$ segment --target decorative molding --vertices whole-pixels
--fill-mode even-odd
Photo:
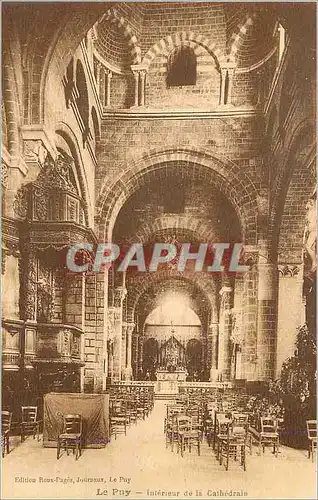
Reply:
[[[127,336],[131,336],[133,331],[135,327],[135,323],[129,322],[123,322],[123,326],[126,330],[126,332]]]
[[[17,192],[13,203],[13,210],[16,216],[20,217],[21,219],[25,219],[27,218],[28,210],[28,186],[26,185],[22,185],[20,189],[19,188]]]
[[[115,312],[114,308],[110,307],[108,309],[107,332],[108,343],[109,342],[113,342],[115,331]]]
[[[57,250],[67,249],[80,241],[96,244],[97,240],[96,236],[92,230],[84,227],[74,222],[55,221],[49,222],[44,222],[34,221],[27,226],[23,225],[22,232],[24,237],[26,237],[41,251],[50,249]]]
[[[30,143],[26,147],[32,149],[31,142],[40,143],[39,148],[48,152],[52,157],[52,158],[56,158],[58,153],[55,145],[53,137],[44,125],[37,124],[35,125],[23,125],[21,128],[22,137],[24,142],[24,148],[26,143]],[[39,156],[43,155],[43,151],[41,151]]]
[[[114,291],[114,305],[117,309],[118,308],[122,306],[122,303],[127,294],[127,290],[125,287],[121,286],[117,287],[116,287]]]
[[[51,322],[54,318],[55,296],[55,286],[53,273],[52,269],[44,265],[44,263],[39,260],[38,267],[37,292],[37,318],[41,321]]]
[[[20,278],[23,289],[22,293],[20,295],[20,312],[22,319],[27,320],[36,321],[37,317],[37,263],[36,250],[33,245],[24,243],[23,247],[22,258],[19,262]]]
[[[1,182],[3,189],[6,189],[8,186],[8,167],[6,163],[2,162],[1,165]]]
[[[233,344],[237,345],[242,346],[244,342],[244,335],[242,325],[242,310],[239,310],[234,308],[231,310],[232,324],[232,330],[230,338]]]
[[[35,181],[22,185],[16,194],[13,204],[14,213],[18,218],[32,222],[41,221],[48,223],[55,221],[65,221],[83,225],[85,224],[84,215],[85,207],[85,203],[77,193],[76,187],[73,183],[72,176],[72,172],[73,158],[65,154],[59,154],[54,161],[49,154],[46,158],[44,164]]]
[[[41,140],[37,139],[29,139],[23,141],[23,151],[24,159],[28,165],[29,162],[35,162],[42,168],[48,153],[47,149],[44,146]]]
[[[247,265],[251,267],[258,264],[259,258],[259,253],[256,251],[244,251],[243,256],[243,261],[245,265]]]
[[[301,264],[285,264],[281,265],[278,265],[278,273],[283,277],[294,277],[298,275],[301,271]]]
[[[194,109],[184,110],[160,110],[144,107],[140,110],[135,107],[123,110],[116,110],[104,108],[103,113],[103,119],[133,120],[140,119],[154,119],[152,118],[168,120],[169,119],[183,119],[187,120],[204,119],[217,119],[231,117],[240,117],[244,118],[260,116],[260,112],[253,107],[245,108],[220,106],[212,110],[198,110]]]
[[[59,153],[55,161],[49,155],[46,159],[42,169],[39,174],[36,181],[37,184],[41,184],[49,189],[66,190],[72,193],[77,194],[76,188],[72,182],[71,177],[72,167],[74,163],[74,159],[65,153],[63,154]]]

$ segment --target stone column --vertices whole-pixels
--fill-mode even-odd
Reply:
[[[138,351],[138,373],[142,373],[143,371],[143,349],[144,345],[143,344],[144,340],[143,336],[139,334]]]
[[[133,73],[134,77],[135,86],[134,87],[134,105],[136,108],[139,104],[139,72],[136,68],[135,70],[135,66],[131,66],[131,69]]]
[[[65,276],[65,284],[63,300],[63,304],[64,316],[63,321],[67,324],[73,325],[79,327],[86,332],[83,336],[81,347],[81,359],[85,362],[85,366],[81,368],[81,379],[80,381],[82,393],[86,388],[88,392],[92,392],[93,388],[94,372],[91,363],[95,363],[93,357],[88,356],[92,343],[91,333],[85,331],[85,301],[86,289],[86,273],[76,273],[68,271]]]
[[[131,380],[132,378],[132,335],[135,325],[136,324],[128,322],[124,324],[125,334],[125,336],[126,344],[125,344],[127,356],[126,357],[126,364],[124,372],[124,377],[122,377],[126,380]]]
[[[258,311],[257,334],[257,366],[258,380],[265,380],[274,379],[276,364],[276,339],[277,305],[278,276],[276,265],[269,263],[258,263],[258,294],[257,301]]]
[[[221,70],[221,86],[220,101],[220,105],[227,105],[231,104],[232,92],[233,82],[235,67],[235,63],[232,61],[227,61],[222,63]],[[226,79],[228,84],[226,89]]]
[[[221,80],[220,95],[220,99],[219,103],[220,105],[224,105],[225,103],[225,85],[226,81],[227,69],[222,67],[221,70]]]
[[[218,351],[219,329],[219,323],[217,322],[212,322],[209,326],[210,335],[211,339],[211,362],[210,377],[210,381],[217,381],[218,379]]]
[[[137,381],[138,375],[138,350],[139,338],[138,333],[135,333],[132,338],[133,342],[132,347],[133,345],[132,357],[133,375],[134,379],[136,379]]]
[[[228,84],[226,100],[226,104],[228,105],[232,104],[232,92],[233,86],[234,74],[235,68],[233,67],[229,67],[228,70]]]
[[[106,107],[110,107],[111,86],[112,72],[112,71],[108,69],[105,69],[106,84],[105,93],[105,103]]]
[[[145,88],[146,74],[146,70],[144,69],[142,70],[140,70],[140,106],[145,106]]]
[[[107,343],[108,362],[108,376],[109,376],[112,381],[113,379],[114,361],[113,350],[114,344],[112,339],[109,339]]]
[[[113,372],[114,376],[114,380],[121,380],[122,364],[122,334],[123,326],[122,313],[122,309],[123,301],[126,295],[127,291],[124,287],[117,287],[114,292],[114,370]]]
[[[100,100],[103,107],[105,104],[105,89],[106,91],[105,85],[106,77],[105,72],[105,68],[102,66],[101,65],[100,72],[99,93]]]
[[[242,327],[244,334],[244,338],[242,352],[242,377],[249,381],[257,380],[256,364],[257,362],[256,356],[257,334],[257,277],[258,279],[257,270],[258,255],[257,251],[245,253],[244,265],[250,265],[250,270],[244,273],[243,278],[242,309]]]
[[[96,84],[97,90],[99,95],[100,93],[100,74],[102,65],[101,64],[98,60],[97,62],[96,71]]]
[[[134,107],[135,106],[144,106],[145,104],[145,81],[146,77],[147,67],[143,65],[133,65],[132,64],[131,69],[133,73],[135,81]]]
[[[108,364],[109,360],[108,351],[108,270],[105,266],[104,272],[101,272],[98,279],[98,287],[97,308],[98,315],[103,313],[103,322],[102,327],[98,333],[99,336],[101,336],[102,346],[101,354],[102,360],[102,390],[105,391],[106,389],[108,373]]]
[[[297,334],[297,328],[305,323],[305,303],[303,299],[303,264],[284,264],[278,265],[278,306],[277,331],[276,372],[275,378],[279,377],[283,362],[289,357],[294,356],[295,345]]]
[[[220,291],[221,299],[220,313],[219,332],[219,374],[221,377],[222,381],[226,381],[230,379],[230,373],[231,355],[230,350],[231,322],[232,294],[233,290],[230,286],[222,286]]]
[[[127,356],[127,322],[123,322],[122,325],[122,337],[121,358],[122,361],[121,364],[121,379],[124,380],[126,379]]]

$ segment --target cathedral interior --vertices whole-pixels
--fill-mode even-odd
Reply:
[[[315,95],[315,4],[305,3],[188,3],[107,2],[3,3],[2,88],[2,365],[3,405],[15,411],[22,404],[39,404],[46,392],[105,394],[116,383],[154,383],[165,376],[184,384],[227,384],[259,389],[279,379],[285,361],[296,354],[297,331],[305,324],[310,338],[315,340],[316,236]],[[89,252],[79,252],[77,259],[88,266],[84,272],[72,272],[65,263],[68,250],[74,245],[84,242],[93,245],[112,241],[122,249],[137,242],[149,253],[156,243],[190,244],[193,253],[201,243],[243,243],[242,263],[248,268],[245,273],[196,271],[191,262],[181,272],[173,261],[159,266],[156,272],[118,271],[118,263],[94,272]]]

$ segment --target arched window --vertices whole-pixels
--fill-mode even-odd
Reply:
[[[196,65],[197,67],[196,57],[193,49],[189,47],[182,45],[173,51],[170,55],[168,59],[167,70],[167,86],[170,87],[175,86],[196,85]]]
[[[76,70],[76,83],[79,94],[77,101],[78,109],[84,124],[86,130],[88,129],[89,121],[89,104],[87,87],[85,75],[83,67],[80,61],[77,61]]]
[[[281,61],[285,47],[286,43],[286,31],[284,27],[279,23],[278,24],[277,30],[278,34],[278,52],[279,62]]]
[[[95,141],[95,146],[100,139],[100,135],[99,124],[96,110],[94,106],[93,106],[91,111],[91,115],[93,126],[94,135]]]

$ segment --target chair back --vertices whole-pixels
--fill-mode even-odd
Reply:
[[[233,416],[233,422],[234,426],[248,427],[249,415],[246,413],[238,413],[234,412],[232,416]]]
[[[3,432],[10,431],[11,425],[12,416],[12,412],[6,411],[2,411],[1,423],[2,431]]]
[[[170,405],[172,406],[167,406],[167,416],[168,418],[178,414],[184,413],[184,408],[183,406],[175,405]]]
[[[127,402],[123,400],[119,399],[120,400],[117,399],[116,401],[112,401],[110,405],[110,416],[118,416],[125,415],[127,410]]]
[[[220,422],[232,420],[232,414],[227,412],[216,412],[215,415],[216,421],[218,426]]]
[[[35,423],[37,419],[37,410],[38,410],[37,406],[22,406],[21,409],[22,422],[25,423]]]
[[[177,432],[186,431],[191,431],[192,425],[192,418],[186,415],[178,415],[176,416],[177,428]]]
[[[264,433],[277,433],[278,425],[277,419],[272,417],[261,417],[261,432]]]
[[[66,416],[65,414],[63,418],[64,422],[64,428],[63,433],[68,434],[81,434],[82,432],[82,416],[78,414],[67,414]]]
[[[308,439],[317,439],[317,421],[315,420],[307,420],[306,423],[307,431],[307,435]]]

